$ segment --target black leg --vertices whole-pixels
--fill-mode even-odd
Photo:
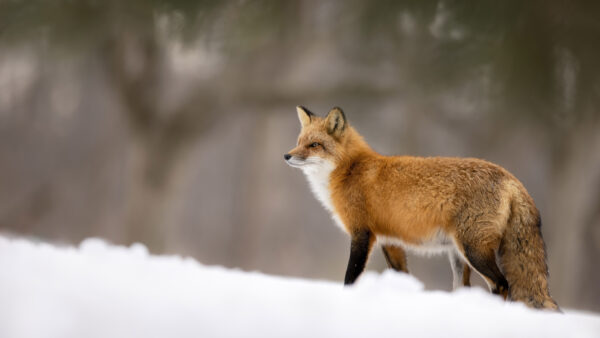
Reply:
[[[370,231],[366,230],[361,230],[354,233],[352,236],[350,254],[348,265],[346,272],[344,284],[346,285],[353,284],[364,269],[367,261],[374,238]]]

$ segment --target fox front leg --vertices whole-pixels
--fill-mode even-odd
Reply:
[[[359,230],[352,233],[350,255],[345,276],[344,284],[347,285],[353,284],[361,273],[363,272],[375,238],[369,230]]]
[[[406,254],[404,250],[400,247],[392,245],[382,245],[382,251],[389,267],[397,271],[401,271],[407,273],[408,273]]]

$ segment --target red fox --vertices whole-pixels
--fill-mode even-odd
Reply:
[[[559,310],[557,304],[549,294],[545,247],[541,233],[541,218],[532,199],[519,180],[500,166],[475,158],[428,158],[405,156],[383,156],[373,151],[355,129],[350,126],[342,110],[335,106],[325,118],[318,117],[305,108],[298,105],[297,112],[302,128],[295,148],[283,156],[288,165],[302,169],[316,197],[331,214],[336,224],[351,237],[350,254],[344,284],[352,284],[363,271],[374,243],[380,243],[388,265],[398,271],[408,272],[404,250],[429,253],[448,253],[453,272],[453,286],[469,285],[470,269],[474,270],[483,277],[492,292],[512,300],[521,301],[531,307]]]

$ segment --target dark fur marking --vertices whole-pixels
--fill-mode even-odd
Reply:
[[[393,265],[390,257],[388,252],[385,247],[382,246],[382,250],[387,263],[388,263],[389,266],[393,268]]]
[[[465,244],[464,247],[465,255],[473,267],[479,272],[487,277],[492,280],[495,285],[492,289],[492,293],[498,294],[508,290],[508,283],[501,271],[499,269],[495,262],[495,257],[484,257],[478,252],[469,246],[470,245]]]
[[[306,114],[307,112],[307,114],[312,121],[312,116],[317,116],[305,107],[303,106],[299,106]]]
[[[350,254],[344,282],[345,285],[353,284],[364,269],[369,255],[371,238],[371,233],[367,230],[362,230],[352,235]]]
[[[387,263],[389,267],[395,270],[396,271],[407,272],[406,264],[405,260],[404,262],[399,262],[394,260],[390,255],[386,247],[382,246],[381,248]]]
[[[341,128],[341,131],[344,131],[347,123],[346,122],[346,118],[344,113],[342,109],[336,106],[337,107],[332,108],[332,110],[338,110],[340,113],[342,121],[344,122]],[[336,130],[338,126],[339,121],[339,117],[337,120],[336,118],[336,123],[334,129],[332,130]]]
[[[348,168],[347,175],[347,176],[351,176],[353,173],[353,172],[356,168],[358,164],[358,163],[359,162],[356,161],[352,162]]]

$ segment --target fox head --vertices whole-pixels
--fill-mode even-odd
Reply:
[[[300,168],[306,173],[321,171],[323,169],[330,169],[335,168],[338,162],[343,159],[348,144],[354,133],[352,129],[349,125],[343,112],[340,108],[336,107],[331,109],[325,118],[318,117],[302,106],[297,106],[297,112],[302,128],[297,141],[297,146],[283,156],[289,166]]]

